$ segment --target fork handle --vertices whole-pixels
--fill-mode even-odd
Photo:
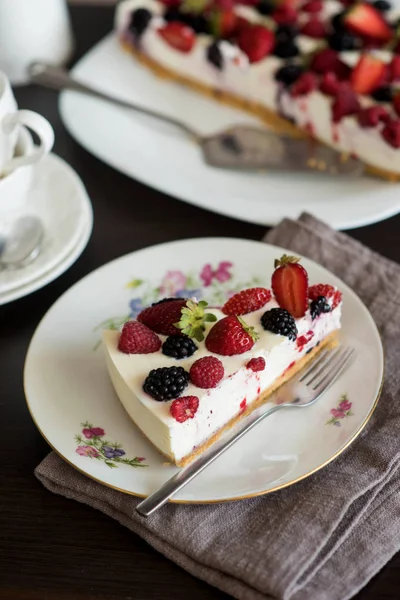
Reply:
[[[156,491],[136,506],[136,511],[146,518],[163,506],[174,495],[202,472],[207,467],[245,435],[267,417],[284,407],[284,405],[276,405],[261,414],[257,411],[251,414],[245,422],[244,426],[231,436],[226,439],[224,438],[214,444],[208,451],[204,453],[197,459],[179,471]]]

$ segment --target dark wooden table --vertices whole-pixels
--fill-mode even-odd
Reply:
[[[154,244],[182,238],[223,235],[259,240],[265,232],[263,227],[244,223],[205,211],[166,196],[114,171],[80,148],[64,129],[58,113],[57,93],[36,88],[27,87],[15,90],[20,107],[38,111],[50,120],[56,131],[55,152],[67,160],[83,179],[93,203],[95,221],[93,235],[86,250],[76,264],[55,282],[25,298],[0,308],[0,356],[1,372],[0,395],[0,420],[2,427],[0,482],[0,598],[10,600],[92,600],[164,599],[221,600],[228,596],[195,579],[154,551],[143,541],[115,522],[92,509],[49,493],[35,479],[32,471],[50,450],[36,429],[26,408],[22,384],[23,363],[30,339],[40,319],[59,296],[78,280],[99,266],[123,254]],[[74,7],[71,12],[77,41],[76,59],[112,29],[112,8]],[[351,235],[386,256],[400,262],[398,235],[400,220],[399,216],[378,224],[352,231]],[[359,596],[357,600],[398,600],[400,596],[400,556],[396,556]]]

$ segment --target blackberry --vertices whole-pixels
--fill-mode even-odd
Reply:
[[[299,54],[299,50],[297,46],[292,39],[281,41],[278,40],[274,48],[273,54],[280,58],[293,58]]]
[[[255,7],[258,12],[263,15],[268,16],[272,14],[274,12],[275,8],[274,3],[270,0],[260,0],[256,6]]]
[[[392,8],[390,2],[389,2],[386,0],[376,0],[373,4],[374,8],[375,8],[379,11],[384,12],[388,11]]]
[[[151,306],[155,306],[163,303],[178,300],[186,300],[186,298],[178,297],[170,297],[168,298],[164,298],[158,301],[151,304]]]
[[[290,64],[280,68],[275,74],[275,80],[281,82],[287,87],[291,85],[301,76],[305,69],[300,65],[294,64]]]
[[[297,337],[297,329],[295,321],[293,317],[286,309],[276,308],[272,308],[264,313],[261,318],[261,323],[264,329],[273,333],[287,336],[290,340],[295,341]]]
[[[331,308],[325,296],[318,296],[316,299],[311,302],[310,307],[310,311],[312,320],[313,320],[318,317],[321,313],[326,313],[331,311]]]
[[[152,13],[148,10],[143,8],[136,9],[131,15],[131,19],[129,27],[129,31],[137,38],[141,36],[147,28],[150,21],[152,17]]]
[[[207,49],[206,53],[207,59],[212,64],[218,69],[223,70],[223,56],[219,47],[218,42],[213,42]]]
[[[189,382],[189,374],[181,367],[177,367],[163,367],[151,370],[145,380],[143,386],[143,390],[157,401],[166,401],[179,397],[187,386]]]
[[[383,86],[375,90],[371,95],[376,101],[381,102],[391,102],[393,98],[393,91],[391,87],[387,86]]]
[[[298,28],[294,25],[286,24],[282,24],[277,27],[275,34],[276,39],[280,42],[285,41],[292,40],[299,34]]]
[[[192,356],[197,349],[196,345],[191,338],[183,335],[179,335],[175,336],[169,336],[166,340],[162,345],[162,353],[167,356],[177,359],[181,359],[186,358]]]
[[[165,11],[163,15],[164,20],[168,22],[175,21],[181,21],[182,15],[182,14],[177,6],[169,6]]]
[[[346,14],[343,12],[337,14],[332,18],[331,23],[332,28],[337,32],[342,31],[345,29],[343,18]]]
[[[348,51],[356,49],[358,46],[358,41],[356,37],[351,33],[347,31],[337,31],[330,36],[329,35],[328,41],[330,48],[331,48],[339,52],[344,51]]]

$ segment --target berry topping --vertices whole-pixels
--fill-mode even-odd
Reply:
[[[342,300],[342,294],[339,290],[328,284],[317,284],[309,287],[309,298],[311,301],[316,300],[319,296],[323,296],[330,302],[332,310],[338,306]]]
[[[199,398],[195,396],[186,396],[180,398],[173,401],[170,407],[170,414],[177,422],[182,423],[194,417],[198,409],[199,403]]]
[[[376,101],[381,102],[391,102],[393,98],[393,93],[394,93],[391,87],[389,86],[383,86],[374,90],[371,95]]]
[[[340,83],[335,73],[331,72],[326,72],[322,77],[320,84],[320,89],[324,94],[335,97],[337,94],[339,89]]]
[[[138,315],[137,320],[145,325],[157,333],[165,335],[177,335],[180,333],[175,324],[177,322],[181,319],[181,311],[186,306],[187,300],[170,298],[159,302],[145,309]]]
[[[382,15],[378,10],[368,3],[364,2],[358,2],[348,11],[343,20],[347,28],[357,34],[380,41],[387,42],[392,38],[392,31]]]
[[[291,88],[290,92],[293,97],[303,96],[309,94],[317,88],[317,80],[316,75],[311,72],[307,72],[302,74],[299,79],[295,82]]]
[[[228,38],[232,36],[236,29],[237,21],[237,17],[234,11],[230,9],[228,10],[222,10],[217,8],[213,8],[209,16],[209,24],[210,32],[214,37],[219,38]]]
[[[305,23],[301,29],[301,34],[317,39],[325,37],[327,33],[325,25],[316,17],[312,17],[309,21]]]
[[[298,318],[304,316],[307,309],[308,285],[308,276],[306,271],[303,266],[299,264],[299,257],[283,255],[279,260],[275,260],[275,270],[272,276],[272,289],[276,299],[280,307],[286,309],[293,317]]]
[[[274,308],[264,313],[261,319],[261,323],[264,329],[273,333],[282,335],[288,337],[290,340],[295,341],[297,336],[297,329],[295,321],[292,315],[287,310],[280,308]]]
[[[257,62],[261,60],[266,56],[270,54],[274,46],[274,33],[265,27],[260,25],[253,25],[240,30],[238,37],[238,44],[240,48],[248,57],[251,63]]]
[[[265,16],[268,16],[272,14],[275,9],[275,6],[272,0],[259,0],[261,1],[257,3],[255,7],[257,11],[261,14]]]
[[[279,68],[275,75],[275,80],[280,82],[287,87],[293,84],[301,75],[304,71],[304,68],[302,66],[295,64],[290,64]]]
[[[224,62],[222,53],[220,49],[217,40],[208,47],[206,52],[207,60],[217,68],[221,70],[223,69],[223,64]]]
[[[382,132],[382,136],[386,141],[390,145],[395,148],[400,148],[400,120],[393,120],[388,123],[385,127]]]
[[[393,99],[393,105],[394,109],[399,117],[400,115],[400,93],[399,93],[395,95]]]
[[[338,79],[346,79],[351,69],[341,61],[336,51],[330,48],[325,48],[315,54],[311,60],[310,69],[320,74],[324,74],[327,72],[334,72]]]
[[[164,20],[168,22],[174,21],[178,21],[183,23],[192,28],[197,34],[204,33],[208,33],[209,31],[208,22],[204,15],[187,12],[182,12],[178,6],[171,5],[173,6],[168,7],[163,16]]]
[[[286,40],[278,40],[274,48],[273,54],[280,58],[293,58],[299,54],[299,48],[291,38]]]
[[[131,15],[131,19],[129,27],[129,31],[137,38],[141,36],[147,28],[152,17],[152,13],[148,10],[143,8],[136,9]]]
[[[386,67],[382,61],[370,54],[363,54],[360,58],[351,75],[350,82],[352,89],[359,94],[369,94],[379,86],[384,76]]]
[[[380,122],[387,122],[390,120],[390,116],[388,112],[384,107],[380,106],[372,106],[361,110],[358,114],[358,121],[362,128],[376,127]]]
[[[129,321],[124,324],[119,340],[118,349],[122,352],[128,354],[146,354],[156,352],[161,348],[161,341],[153,331],[144,325],[136,321]]]
[[[375,7],[378,11],[383,12],[389,11],[391,8],[391,3],[386,0],[377,0],[373,3],[374,9]]]
[[[334,123],[338,123],[342,118],[350,115],[357,114],[360,109],[360,104],[357,96],[348,84],[344,83],[341,83],[339,88],[335,99],[332,105],[332,114]]]
[[[170,46],[179,51],[185,53],[189,53],[192,49],[195,43],[196,39],[195,33],[191,27],[189,27],[183,23],[171,21],[159,29],[158,28],[158,33]]]
[[[190,381],[196,386],[203,389],[212,388],[216,387],[222,379],[224,375],[224,368],[222,363],[218,358],[210,356],[206,356],[194,362],[190,370]]]
[[[318,317],[321,313],[326,313],[331,311],[331,309],[330,305],[327,301],[327,299],[323,296],[318,296],[316,299],[311,302],[310,307],[310,311],[312,320],[313,320]]]
[[[167,401],[179,397],[187,386],[189,382],[189,374],[181,367],[177,367],[163,367],[151,370],[145,380],[143,386],[143,390],[157,401]]]
[[[323,7],[323,1],[321,0],[309,0],[302,6],[302,10],[305,12],[312,13],[317,13],[321,11]]]
[[[246,367],[251,370],[255,372],[258,372],[264,370],[266,365],[265,360],[263,357],[254,357],[256,358],[252,358],[247,364]]]
[[[162,353],[167,356],[177,359],[181,359],[186,358],[192,356],[197,349],[196,344],[192,340],[192,339],[184,335],[175,335],[173,336],[169,336],[166,340],[162,345]]]
[[[297,12],[295,8],[289,4],[283,4],[276,9],[271,15],[274,20],[277,24],[292,24],[296,23],[298,17]]]
[[[209,332],[205,344],[207,349],[211,352],[218,354],[229,356],[243,353],[251,349],[258,337],[253,328],[247,325],[241,317],[235,316],[227,316],[216,323]]]
[[[181,311],[181,317],[179,322],[175,323],[176,327],[184,334],[199,341],[204,341],[205,322],[214,322],[218,319],[213,313],[205,313],[204,309],[209,305],[206,301],[201,301],[197,303],[191,300],[188,300],[185,307]]]
[[[355,50],[358,47],[359,43],[357,39],[351,32],[344,30],[340,30],[334,32],[328,39],[328,43],[331,48],[339,52]]]
[[[276,38],[278,42],[292,40],[299,34],[298,29],[295,25],[287,24],[282,24],[277,27],[275,34]]]
[[[296,343],[298,350],[301,351],[303,350],[304,346],[308,344],[314,336],[314,332],[311,330],[305,334],[297,338]]]
[[[394,55],[391,62],[389,65],[389,80],[392,81],[396,81],[400,80],[400,56]]]
[[[244,315],[262,308],[271,298],[271,294],[270,290],[259,287],[257,288],[252,288],[241,291],[230,298],[222,307],[222,312],[227,315]]]

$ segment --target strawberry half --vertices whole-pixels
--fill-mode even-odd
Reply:
[[[143,324],[156,333],[166,335],[178,335],[182,332],[174,325],[181,320],[182,314],[182,310],[186,305],[188,300],[180,298],[182,299],[168,298],[170,299],[165,299],[145,309],[138,315],[137,320],[138,322]]]
[[[237,316],[227,316],[217,322],[210,330],[205,342],[206,348],[211,352],[222,355],[228,356],[245,353],[253,347],[255,342],[258,337],[253,327],[248,326],[242,318]]]
[[[299,258],[292,256],[283,255],[280,259],[275,261],[275,270],[272,276],[272,289],[276,299],[280,307],[286,309],[295,318],[299,318],[305,315],[308,305],[308,276],[306,271],[303,266],[299,264]]]
[[[343,20],[346,27],[354,33],[370,38],[384,42],[389,41],[392,37],[393,33],[391,29],[380,12],[369,3],[362,2],[356,4],[348,11]]]
[[[241,50],[248,56],[250,63],[258,62],[271,53],[275,42],[275,37],[273,32],[265,27],[260,25],[253,25],[240,30],[238,37],[238,44]]]
[[[170,46],[183,53],[189,53],[192,49],[196,40],[196,36],[194,30],[180,22],[171,21],[164,26],[158,29],[158,33]]]
[[[214,37],[221,38],[228,38],[232,36],[237,30],[237,24],[238,18],[236,14],[233,10],[222,10],[216,9],[211,12],[209,19],[209,24],[211,32]]]
[[[369,94],[378,87],[380,86],[386,71],[386,65],[382,61],[370,54],[363,54],[360,58],[353,71],[350,78],[350,83],[353,90],[359,94]]]

